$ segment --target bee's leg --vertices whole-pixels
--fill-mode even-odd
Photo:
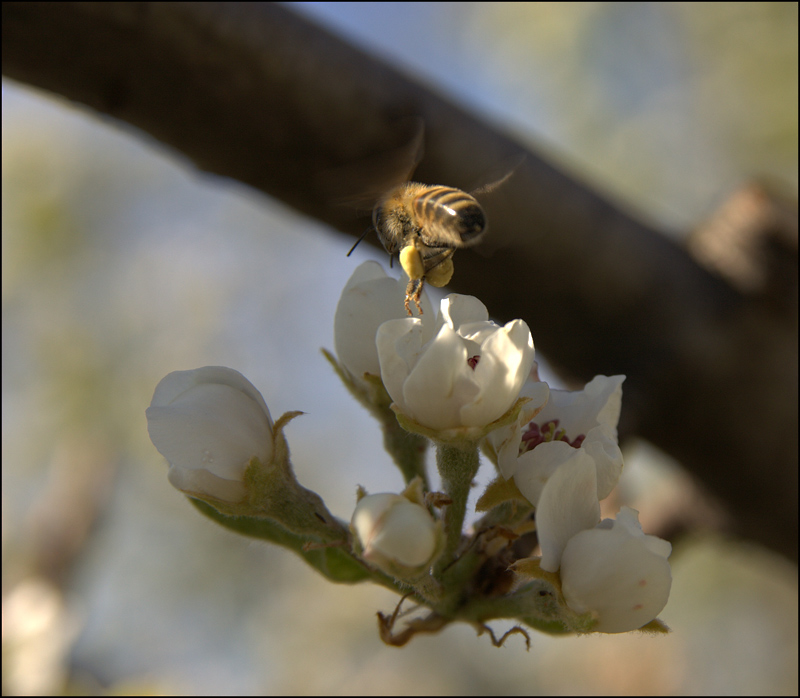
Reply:
[[[412,279],[409,282],[407,286],[404,304],[408,315],[412,317],[413,313],[410,307],[410,302],[413,298],[414,288],[416,281]]]
[[[420,299],[424,284],[424,279],[413,279],[409,281],[406,291],[405,305],[408,315],[414,315],[410,307],[410,301],[413,301],[420,315],[424,314],[423,313],[420,303]]]
[[[420,303],[420,299],[424,284],[424,279],[419,279],[417,282],[417,287],[413,299],[418,311],[419,311],[420,317],[423,313]]]

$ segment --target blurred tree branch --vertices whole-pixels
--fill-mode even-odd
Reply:
[[[483,174],[524,153],[525,160],[497,198],[487,202],[492,255],[487,260],[470,251],[458,252],[452,290],[477,295],[499,319],[522,317],[530,324],[538,347],[568,375],[583,382],[597,373],[627,375],[621,433],[641,435],[686,465],[726,507],[735,531],[797,559],[797,210],[791,202],[762,224],[762,286],[743,292],[719,271],[706,270],[684,249],[460,107],[279,5],[236,3],[59,3],[3,2],[3,71],[6,76],[57,93],[135,126],[183,155],[204,171],[240,180],[347,234],[360,235],[368,220],[337,204],[325,183],[330,173],[404,145],[410,116],[425,123],[425,154],[414,179],[467,188]]]

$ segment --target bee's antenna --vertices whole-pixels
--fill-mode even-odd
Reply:
[[[371,224],[358,239],[350,249],[346,256],[349,257],[350,255],[358,245],[366,236],[372,229],[373,227]]]

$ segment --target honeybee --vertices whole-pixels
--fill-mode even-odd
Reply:
[[[348,252],[348,257],[361,240],[374,228],[385,249],[394,259],[396,255],[409,278],[405,299],[405,309],[412,316],[411,302],[422,315],[420,300],[425,281],[436,287],[443,287],[450,281],[454,270],[452,258],[456,250],[476,244],[486,232],[487,224],[484,210],[473,195],[491,192],[509,178],[522,160],[517,159],[513,167],[500,179],[471,193],[452,187],[407,181],[421,159],[423,151],[423,127],[421,119],[412,119],[404,124],[410,128],[412,136],[398,148],[386,154],[368,169],[374,180],[363,195],[345,199],[353,204],[369,201],[369,191],[382,182],[384,186],[372,195],[369,207],[373,207],[372,224]],[[343,169],[337,176],[340,182],[359,179]],[[364,178],[368,170],[364,168],[360,178]]]
[[[450,187],[407,182],[389,191],[374,208],[372,218],[374,227],[384,247],[392,257],[397,256],[409,279],[406,290],[405,305],[408,314],[412,315],[410,303],[414,303],[421,315],[420,299],[425,281],[436,287],[442,287],[450,281],[454,270],[452,258],[456,250],[478,242],[486,230],[486,219],[483,209],[474,197],[461,190]]]

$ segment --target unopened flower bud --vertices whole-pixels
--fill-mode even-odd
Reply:
[[[667,603],[671,585],[671,571],[667,559],[671,551],[671,544],[655,536],[644,534],[638,520],[638,512],[624,506],[615,520],[606,519],[592,529],[580,532],[568,541],[561,560],[561,576],[563,593],[569,607],[579,613],[591,612],[597,619],[594,632],[616,633],[639,629],[654,619]]]
[[[254,457],[264,464],[271,463],[273,452],[273,423],[267,406],[258,390],[239,372],[226,367],[208,366],[193,370],[172,372],[162,379],[156,388],[151,404],[146,413],[150,438],[161,454],[169,461],[170,468],[168,476],[171,484],[188,495],[205,495],[227,502],[241,502],[247,494],[243,476],[248,465]]]
[[[362,558],[392,576],[407,579],[425,573],[439,550],[440,527],[425,507],[401,495],[386,493],[363,496],[356,506],[351,522],[351,530],[356,538]]]

